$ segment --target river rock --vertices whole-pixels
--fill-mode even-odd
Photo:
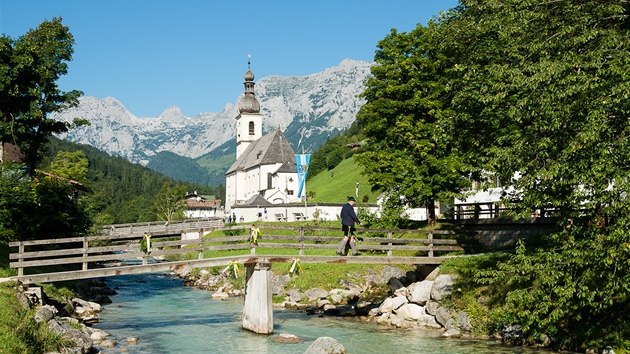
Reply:
[[[275,342],[286,343],[300,343],[304,342],[304,340],[292,334],[284,333],[282,333],[275,337],[274,340]]]
[[[411,321],[417,321],[421,315],[426,314],[425,308],[414,303],[406,303],[396,310],[396,314],[400,317],[406,320]]]
[[[86,334],[64,322],[60,321],[53,317],[48,323],[48,328],[53,332],[62,335],[62,337],[74,342],[78,349],[79,348],[81,353],[88,353],[93,344],[91,338]]]
[[[440,306],[436,312],[435,316],[436,320],[440,325],[445,326],[446,326],[449,320],[453,320],[450,312],[446,307]]]
[[[435,316],[435,315],[437,312],[437,311],[441,306],[441,304],[433,300],[428,300],[425,305],[426,310],[428,314]]]
[[[447,329],[441,336],[441,337],[448,338],[459,338],[462,336],[460,332],[456,329]]]
[[[427,314],[424,314],[419,317],[417,321],[418,325],[422,327],[429,328],[438,329],[443,327],[438,323],[437,322],[435,316]]]
[[[71,300],[73,304],[84,308],[92,312],[100,312],[103,310],[102,309],[101,305],[95,302],[90,301],[86,301],[82,299],[78,298],[74,298]]]
[[[366,283],[369,287],[376,287],[380,285],[384,282],[382,277],[377,274],[369,274],[364,278]]]
[[[139,340],[139,338],[134,336],[130,337],[129,336],[126,340],[127,343],[130,344],[136,344]]]
[[[109,340],[105,340],[100,343],[99,346],[103,348],[112,348],[116,346],[117,344],[117,342],[116,341],[112,339],[107,339]]]
[[[391,297],[384,300],[379,307],[379,313],[390,313],[403,305],[408,302],[407,298],[402,296],[399,296],[395,297]]]
[[[411,295],[409,289],[406,287],[402,287],[394,291],[393,295],[396,296],[403,296],[408,298],[409,299]]]
[[[109,336],[109,334],[103,331],[99,330],[95,331],[92,331],[91,335],[90,333],[90,338],[95,342],[101,342],[106,339],[105,338]]]
[[[457,325],[459,329],[466,332],[470,332],[472,328],[472,325],[468,316],[466,312],[464,311],[463,311],[457,315]]]
[[[307,298],[309,302],[311,302],[317,300],[321,298],[324,298],[328,296],[328,292],[326,290],[319,288],[313,288],[308,290],[303,294],[307,297]]]
[[[421,305],[425,305],[428,300],[430,300],[433,286],[434,286],[434,281],[430,281],[424,280],[426,281],[417,282],[412,284],[407,287],[410,295],[408,297],[409,301]]]
[[[229,298],[229,294],[220,290],[218,291],[217,291],[211,295],[212,298],[224,300]]]
[[[308,347],[304,354],[348,354],[344,346],[332,337],[319,337]]]
[[[274,295],[280,295],[284,294],[284,287],[286,283],[290,281],[290,276],[285,274],[286,275],[273,276],[272,279],[271,283],[272,293]]]
[[[34,317],[35,321],[39,323],[41,322],[46,323],[56,316],[54,315],[57,313],[57,309],[55,307],[48,305],[44,306],[42,306],[38,308],[36,312]]]
[[[385,266],[381,272],[381,274],[382,278],[388,280],[388,281],[392,278],[400,278],[405,276],[405,272],[404,272],[400,269],[396,267],[390,266]]]
[[[394,292],[400,288],[404,288],[404,285],[399,278],[390,278],[387,283],[387,285],[393,293]]]
[[[450,295],[456,279],[456,276],[451,274],[442,274],[437,276],[433,284],[433,287],[431,291],[431,299],[439,302]]]
[[[288,290],[285,294],[285,299],[286,297],[287,301],[296,303],[300,301],[301,301],[303,295],[302,293],[295,289],[290,289],[292,290]]]

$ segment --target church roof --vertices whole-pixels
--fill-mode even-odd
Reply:
[[[249,205],[266,206],[270,206],[274,205],[258,193],[257,195],[253,196],[244,203],[240,205],[244,206]]]
[[[276,129],[250,144],[237,160],[228,170],[225,175],[238,171],[245,171],[258,166],[264,165],[291,163],[294,165],[293,169],[295,170],[295,154],[288,141],[280,129]]]

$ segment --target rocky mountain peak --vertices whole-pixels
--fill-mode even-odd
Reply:
[[[91,126],[78,128],[58,136],[74,142],[90,145],[116,156],[123,156],[131,161],[145,165],[159,152],[168,151],[190,158],[197,158],[210,152],[228,141],[235,140],[237,108],[235,104],[229,102],[221,112],[201,112],[191,119],[186,117],[177,106],[168,107],[158,118],[138,118],[126,109],[124,105],[113,97],[99,98],[88,96],[79,99],[79,105],[62,112],[51,114],[51,118],[69,122],[78,117],[90,120]],[[363,82],[370,74],[370,68],[373,63],[348,59],[344,59],[339,65],[311,75],[296,77],[271,76],[262,78],[256,83],[256,95],[260,103],[263,116],[263,131],[267,132],[280,127],[295,151],[313,151],[331,135],[335,135],[349,127],[364,101],[356,96],[364,90]]]

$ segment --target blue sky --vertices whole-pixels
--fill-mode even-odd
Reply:
[[[339,64],[345,58],[369,61],[373,60],[377,42],[385,37],[392,27],[404,32],[412,30],[419,23],[425,24],[433,16],[458,4],[456,0],[314,0],[310,1],[288,0],[226,1],[200,0],[0,0],[0,33],[16,39],[45,20],[61,16],[75,38],[75,52],[67,74],[58,82],[63,90],[78,89],[89,95],[101,98],[112,96],[119,100],[137,117],[156,117],[169,106],[179,106],[187,117],[191,117],[201,112],[218,112],[228,103],[234,103],[243,91],[243,76],[247,69],[247,55],[251,53],[251,68],[257,79],[270,75],[291,76],[309,75]]]

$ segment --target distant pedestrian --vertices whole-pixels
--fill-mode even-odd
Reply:
[[[232,214],[232,219],[235,224],[237,221],[237,217],[235,213]]]
[[[343,239],[336,253],[336,254],[340,256],[344,255],[342,252],[345,248],[348,243],[352,250],[354,256],[360,255],[357,251],[355,244],[355,236],[354,234],[356,230],[355,223],[359,223],[363,227],[363,223],[358,219],[354,210],[355,200],[351,195],[348,199],[348,203],[343,206],[340,214],[342,225],[342,230],[344,234]]]
[[[257,212],[258,220],[258,221],[262,221],[263,212],[261,208],[258,208],[258,214]]]
[[[268,219],[267,210],[265,206],[264,211],[264,217],[265,221]]]

